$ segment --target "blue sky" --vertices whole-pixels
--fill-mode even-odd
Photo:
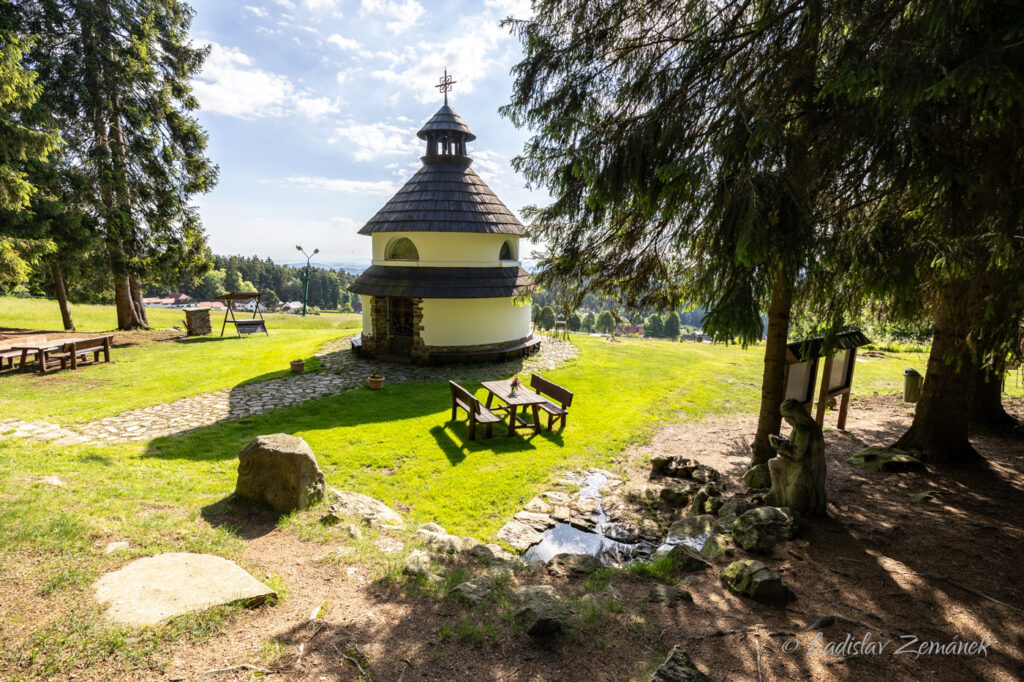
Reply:
[[[210,136],[208,154],[220,168],[220,183],[211,193],[196,198],[214,253],[268,256],[279,262],[296,262],[295,244],[320,249],[319,262],[367,260],[371,239],[355,233],[419,167],[424,148],[414,132],[444,103],[435,86],[445,67],[457,82],[448,101],[478,136],[470,149],[475,169],[514,212],[531,203],[544,203],[546,194],[528,191],[509,165],[528,136],[496,113],[511,94],[510,68],[521,58],[521,44],[498,24],[506,16],[526,17],[529,0],[190,0],[196,14],[191,33],[197,43],[212,45],[212,51],[193,87],[202,107],[198,117]]]

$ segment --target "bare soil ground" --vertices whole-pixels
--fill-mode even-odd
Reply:
[[[509,623],[507,603],[474,607],[449,599],[438,599],[381,578],[380,569],[357,562],[317,561],[331,547],[279,529],[272,515],[255,512],[231,520],[247,539],[242,564],[256,572],[280,576],[288,590],[280,604],[241,612],[220,632],[205,642],[181,640],[155,654],[154,669],[115,674],[122,679],[187,680],[249,680],[257,667],[267,671],[262,679],[327,680],[586,680],[645,680],[673,645],[681,644],[705,673],[718,680],[1024,680],[1024,591],[1018,578],[1024,550],[1024,440],[980,436],[974,443],[986,460],[976,466],[919,473],[878,474],[851,467],[846,458],[860,447],[891,443],[910,423],[909,407],[894,397],[873,397],[856,401],[846,431],[826,430],[829,507],[827,517],[809,521],[795,540],[776,547],[772,555],[756,557],[780,572],[799,597],[788,608],[770,607],[723,592],[717,575],[731,559],[717,559],[712,570],[687,577],[679,585],[692,593],[695,602],[669,607],[647,603],[651,581],[622,573],[611,576],[610,585],[622,595],[617,606],[582,624],[579,633],[545,645],[532,640]],[[723,472],[727,494],[740,494],[756,417],[738,416],[668,424],[646,445],[630,451],[624,465],[633,490],[657,486],[649,477],[648,457],[659,452],[685,454]],[[989,641],[987,655],[915,655],[922,642],[970,642]],[[528,571],[519,576],[520,583],[550,583],[568,597],[580,597],[596,586]],[[852,641],[888,642],[883,652],[867,654],[820,649],[848,638]],[[114,677],[114,667],[79,671],[77,680]],[[933,499],[915,502],[912,494],[933,490]],[[316,623],[308,619],[323,601],[327,605]],[[1024,416],[1024,402],[1008,405],[1017,416]]]

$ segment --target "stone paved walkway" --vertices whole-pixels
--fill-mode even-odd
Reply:
[[[61,443],[103,443],[147,440],[200,428],[227,419],[235,419],[258,414],[365,385],[369,373],[376,370],[384,374],[387,382],[455,380],[470,382],[510,376],[517,372],[526,373],[549,371],[577,355],[573,344],[545,337],[539,354],[529,358],[495,364],[432,367],[386,364],[358,358],[351,352],[349,339],[340,339],[324,346],[317,355],[322,371],[280,378],[183,398],[172,402],[131,410],[100,420],[66,427],[43,421],[28,422],[16,419],[0,420],[0,437],[19,437]]]

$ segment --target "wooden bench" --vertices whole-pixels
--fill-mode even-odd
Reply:
[[[110,362],[110,347],[112,335],[79,339],[64,345],[61,352],[48,355],[50,359],[60,360],[62,370],[67,368],[69,362],[72,370],[77,369],[79,358],[86,359],[89,354],[93,353],[93,362],[99,362],[100,354],[104,355],[104,362]]]
[[[560,403],[560,406],[550,402],[540,403],[538,407],[548,413],[548,430],[551,431],[555,420],[561,420],[560,429],[565,427],[568,411],[573,399],[573,393],[564,388],[553,383],[536,374],[532,374],[530,384],[533,391]]]
[[[460,408],[466,411],[469,421],[469,433],[470,439],[475,440],[476,427],[478,423],[486,425],[485,438],[492,437],[494,423],[502,422],[502,419],[480,404],[479,400],[470,392],[456,383],[449,380],[452,397],[452,421],[457,420],[457,410]]]
[[[15,359],[21,359],[22,351],[0,350],[0,369],[3,369],[6,361],[7,369],[13,369]]]
[[[247,334],[252,334],[262,332],[269,336],[264,319],[250,319],[236,320],[232,322],[235,325],[236,331],[240,337]]]
[[[5,361],[8,369],[14,369],[14,360],[22,358],[22,351],[18,350],[11,350],[10,346],[17,343],[45,341],[45,335],[24,335],[11,337],[0,340],[0,370],[4,369]]]

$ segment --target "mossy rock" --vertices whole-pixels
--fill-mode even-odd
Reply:
[[[877,446],[871,446],[858,451],[849,458],[848,462],[856,467],[871,471],[883,472],[920,471],[923,467],[923,462],[904,451],[896,448]]]
[[[717,533],[710,536],[705,542],[700,551],[700,555],[706,559],[714,559],[723,556],[733,556],[734,550],[730,537],[727,535]]]
[[[677,570],[684,572],[694,572],[704,570],[710,567],[710,564],[693,548],[683,544],[676,544],[667,554],[667,556]]]
[[[738,545],[749,552],[769,553],[776,543],[792,539],[798,530],[800,521],[800,516],[788,508],[770,507],[758,507],[745,512],[734,521],[732,528],[732,535]]]
[[[737,595],[751,598],[760,601],[775,603],[784,603],[796,598],[790,588],[784,584],[779,574],[769,568],[759,561],[753,560],[732,562],[720,575],[720,579],[725,589]]]

